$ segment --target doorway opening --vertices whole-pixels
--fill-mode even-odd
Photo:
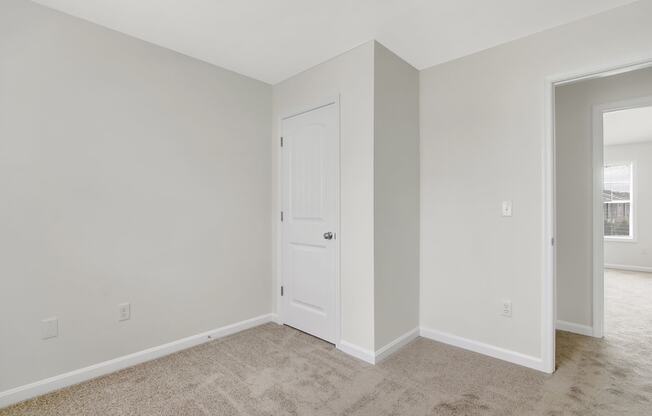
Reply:
[[[652,310],[649,300],[652,295],[652,68],[637,66],[612,73],[556,84],[554,88],[554,233],[555,314],[557,359],[568,356],[568,348],[577,348],[587,342],[585,337],[606,338],[605,342],[618,343],[610,352],[630,357],[634,347],[648,337],[649,330],[643,330],[642,322],[652,323]]]

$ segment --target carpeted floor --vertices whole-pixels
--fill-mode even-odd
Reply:
[[[0,411],[0,416],[59,415],[275,415],[583,415],[652,415],[652,274],[607,271],[607,307],[606,338],[601,340],[560,332],[557,339],[557,373],[548,375],[453,347],[419,338],[377,366],[367,365],[336,350],[329,344],[287,327],[269,324],[38,398]]]

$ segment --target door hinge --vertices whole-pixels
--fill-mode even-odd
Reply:
[[[281,295],[282,296],[284,296],[284,288],[282,285],[280,289]]]
[[[280,219],[282,223],[284,219],[284,214],[282,210],[280,213]]]
[[[284,142],[282,135],[280,138],[280,146],[283,147],[283,140]]]

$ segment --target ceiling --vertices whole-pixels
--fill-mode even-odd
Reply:
[[[604,145],[613,145],[645,142],[652,141],[652,106],[609,112],[604,114]]]
[[[41,4],[179,52],[272,84],[276,83],[372,39],[377,40],[417,68],[421,69],[629,3],[634,0],[345,0],[34,0]]]

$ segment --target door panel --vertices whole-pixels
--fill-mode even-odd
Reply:
[[[309,309],[313,312],[325,315],[327,309],[327,299],[323,299],[323,293],[327,292],[328,288],[326,284],[328,280],[328,276],[324,276],[323,272],[326,268],[324,262],[329,255],[324,252],[328,249],[323,246],[316,246],[293,244],[290,246],[291,254],[291,271],[290,275],[292,278],[291,290],[289,292],[292,296],[290,300],[294,306],[298,306]]]
[[[295,137],[290,154],[290,176],[291,180],[290,191],[290,214],[294,220],[304,219],[309,220],[324,220],[323,215],[324,189],[323,185],[325,156],[324,151],[324,125],[308,125],[303,131],[295,133]]]
[[[283,120],[282,176],[283,198],[282,283],[284,287],[282,302],[283,319],[286,324],[331,342],[335,342],[336,326],[335,308],[337,247],[336,243],[338,175],[339,156],[337,108],[334,103],[326,106]],[[333,233],[333,239],[325,239],[325,233]]]

